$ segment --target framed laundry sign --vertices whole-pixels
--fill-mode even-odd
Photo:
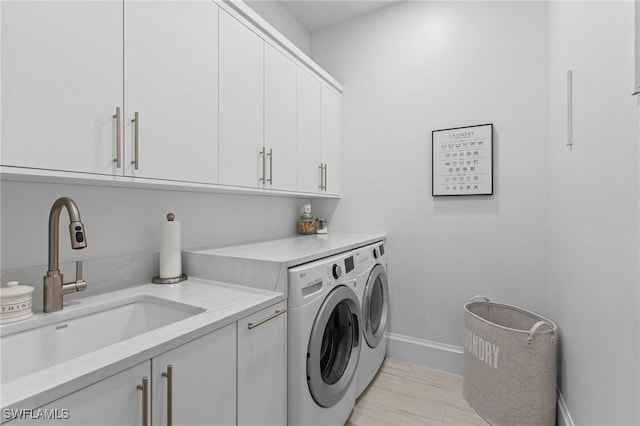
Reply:
[[[432,131],[432,196],[493,195],[493,124],[477,125]]]

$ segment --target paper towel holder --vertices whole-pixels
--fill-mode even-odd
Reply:
[[[163,278],[158,275],[152,279],[152,283],[157,284],[174,284],[182,282],[188,279],[187,275],[183,273],[179,276],[175,277]],[[175,220],[175,214],[169,213],[167,216],[167,220],[171,222]]]

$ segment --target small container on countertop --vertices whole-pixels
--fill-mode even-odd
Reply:
[[[1,306],[0,317],[0,323],[7,323],[14,322],[26,319],[33,315],[32,306],[32,299],[34,287],[23,285],[19,285],[18,281],[9,281],[6,287],[0,288],[0,302]]]
[[[311,207],[309,203],[304,204],[302,209],[302,213],[297,223],[297,229],[299,234],[316,234],[316,221],[311,214]]]
[[[324,219],[316,219],[316,233],[319,234],[327,234],[328,232],[328,221]]]

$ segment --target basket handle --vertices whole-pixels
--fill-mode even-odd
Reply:
[[[476,299],[485,299],[483,300],[487,302],[491,301],[489,299],[482,295],[477,295],[469,299],[467,303],[469,303],[475,300]]]
[[[530,330],[527,337],[526,344],[528,347],[532,346],[533,337],[536,331],[542,326],[546,325],[551,331],[550,339],[550,343],[552,346],[555,342],[555,339],[553,325],[551,324],[547,321],[542,320],[535,323]]]

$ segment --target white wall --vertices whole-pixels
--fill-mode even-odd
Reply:
[[[392,333],[462,347],[463,303],[480,292],[493,300],[516,304],[546,315],[547,181],[548,32],[546,2],[402,2],[365,17],[312,35],[313,59],[343,84],[343,199],[339,202],[331,219],[331,230],[361,232],[386,231],[388,239]],[[495,124],[495,187],[493,196],[431,197],[431,130],[486,123]],[[430,359],[421,359],[428,366]]]
[[[287,38],[303,52],[309,56],[311,55],[310,49],[311,37],[309,32],[286,8],[281,2],[273,0],[251,0],[244,2],[249,6],[272,26]]]
[[[155,253],[159,252],[160,224],[168,211],[173,211],[181,222],[183,248],[229,243],[238,243],[252,240],[288,237],[295,234],[297,217],[304,200],[289,198],[231,195],[140,189],[110,188],[93,186],[28,183],[1,181],[2,270],[47,265],[48,257],[48,218],[51,205],[59,196],[69,196],[77,202],[86,230],[88,248],[78,251],[71,250],[67,231],[68,218],[63,210],[60,225],[60,260],[66,262],[78,260],[92,260],[130,255]]]
[[[552,2],[549,7],[550,51],[549,218],[549,298],[550,314],[560,326],[560,388],[575,423],[582,425],[640,425],[639,338],[639,232],[638,115],[637,98],[629,96],[633,90],[633,2]],[[566,70],[573,70],[573,120],[574,146],[566,148]]]

